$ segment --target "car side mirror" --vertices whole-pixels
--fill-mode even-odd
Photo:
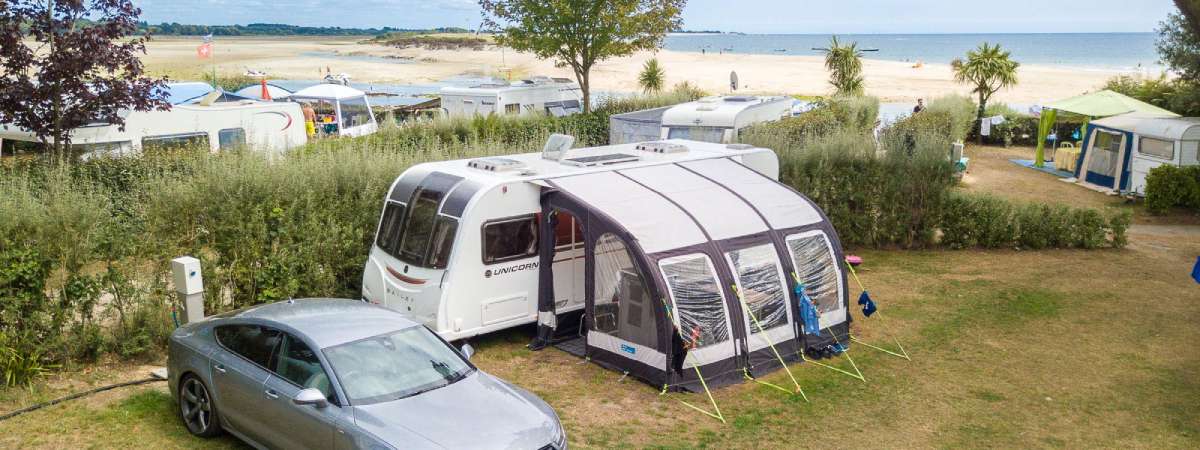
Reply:
[[[461,352],[466,359],[470,360],[475,352],[474,348],[468,343],[464,343],[461,348]]]
[[[294,404],[302,406],[311,405],[321,409],[328,405],[328,401],[325,396],[320,390],[313,388],[307,388],[309,389],[304,389],[297,393],[293,400]]]

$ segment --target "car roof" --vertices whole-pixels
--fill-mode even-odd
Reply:
[[[254,319],[271,322],[289,327],[311,339],[316,346],[325,348],[421,325],[395,311],[358,300],[319,298],[289,300],[250,307],[214,316],[218,319]]]

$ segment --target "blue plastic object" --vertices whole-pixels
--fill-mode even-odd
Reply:
[[[1193,279],[1198,283],[1200,283],[1200,257],[1197,257],[1197,261],[1193,269],[1192,274]]]
[[[799,302],[800,310],[804,333],[810,335],[820,335],[819,315],[810,297],[804,291],[804,285],[801,284],[796,287],[795,292]]]

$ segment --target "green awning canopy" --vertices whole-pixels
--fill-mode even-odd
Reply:
[[[1180,116],[1172,112],[1110,90],[1103,90],[1050,103],[1043,107],[1047,108],[1097,118],[1129,113],[1140,113],[1150,115],[1158,115],[1174,117]]]
[[[1043,167],[1045,138],[1054,125],[1058,111],[1076,114],[1084,116],[1089,120],[1093,118],[1100,118],[1129,113],[1135,113],[1153,116],[1180,117],[1175,113],[1110,90],[1102,90],[1054,102],[1044,105],[1039,123],[1038,138],[1035,159],[1035,167]]]

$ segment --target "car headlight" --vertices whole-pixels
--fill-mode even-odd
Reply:
[[[555,449],[560,450],[567,450],[567,439],[564,427],[560,421],[556,421],[556,426],[552,444]]]

